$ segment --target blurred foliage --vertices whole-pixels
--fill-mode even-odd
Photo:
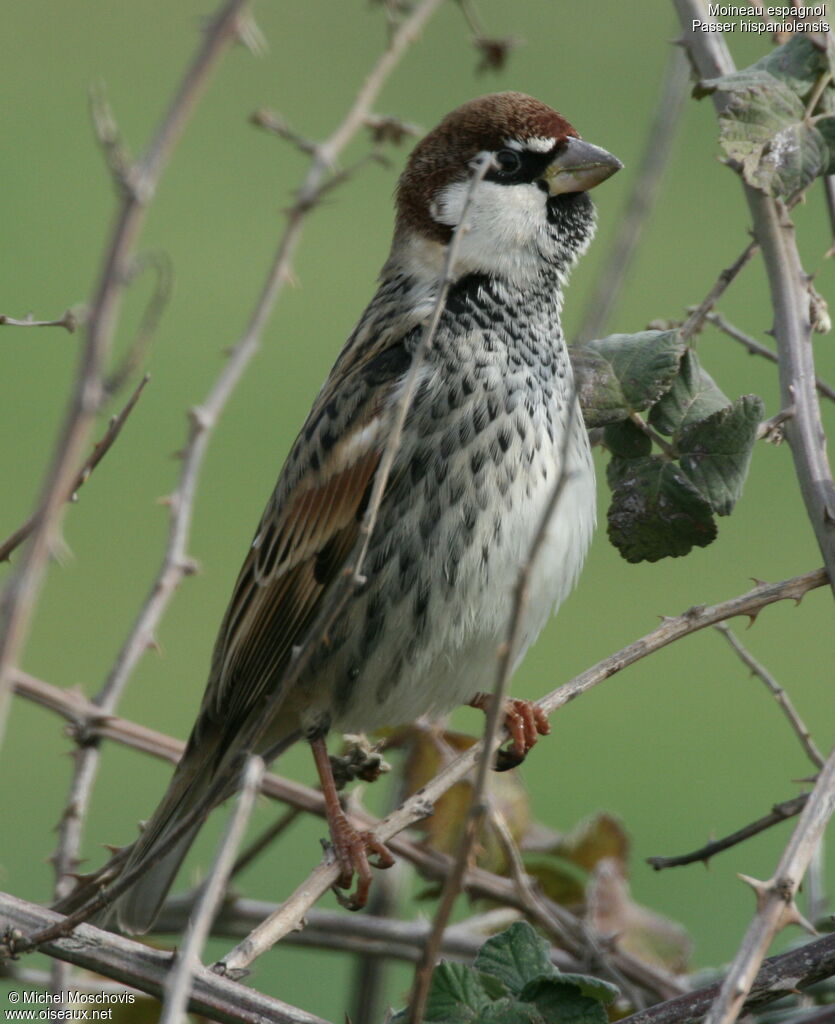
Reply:
[[[605,1007],[617,997],[618,991],[614,986],[593,977],[562,973],[550,963],[547,945],[527,922],[518,922],[484,943],[472,967],[451,963],[441,963],[434,970],[424,1020],[428,1024],[465,1024],[470,1021],[494,1024],[607,1024],[608,1018]],[[404,1010],[394,1016],[392,1024],[402,1024],[408,1020],[408,1012]]]
[[[387,37],[386,13],[378,4],[311,0],[299,5],[254,5],[271,52],[258,60],[239,47],[224,60],[159,187],[140,246],[142,254],[165,252],[175,285],[145,360],[152,379],[119,439],[67,513],[63,559],[51,569],[22,667],[58,685],[98,690],[156,571],[165,540],[166,510],[157,500],[174,486],[189,406],[200,403],[251,312],[305,163],[302,153],[248,124],[252,110],[274,108],[305,137],[321,138],[337,124]],[[783,826],[713,860],[709,874],[697,868],[655,873],[642,865],[646,855],[679,852],[738,827],[792,793],[811,768],[772,701],[710,630],[656,654],[564,708],[523,768],[533,816],[558,832],[600,807],[628,822],[632,843],[631,897],[683,923],[694,940],[697,963],[721,963],[735,948],[753,905],[736,872],[768,878],[791,825]],[[0,314],[50,319],[85,302],[94,286],[115,207],[111,184],[88,124],[87,95],[91,83],[103,81],[127,148],[140,152],[172,94],[209,6],[204,0],[74,5],[34,0],[4,8],[6,48],[0,77],[2,253]],[[368,164],[314,213],[257,360],[224,414],[204,467],[190,546],[203,571],[185,582],[159,632],[160,653],[144,659],[120,711],[179,737],[187,733],[203,688],[212,641],[244,552],[283,459],[328,368],[372,290],[392,232],[391,196],[404,151],[390,152],[391,168]],[[568,291],[564,326],[573,335],[636,172],[676,23],[670,10],[652,0],[573,5],[484,1],[479,6],[485,39],[522,39],[501,68],[476,72],[483,59],[456,4],[444,5],[383,91],[377,113],[429,128],[451,108],[479,93],[513,87],[560,108],[583,135],[620,156],[626,168],[595,195],[601,226]],[[743,498],[712,546],[654,564],[625,563],[599,530],[579,587],[514,676],[514,695],[537,696],[654,627],[658,616],[742,593],[752,577],[778,580],[821,564],[785,447],[756,446]],[[680,320],[748,241],[749,220],[736,180],[719,165],[716,118],[708,104],[687,106],[664,186],[610,329],[632,335],[657,318]],[[0,422],[0,534],[5,537],[29,515],[46,469],[75,369],[81,333],[2,327]],[[0,813],[7,826],[0,849],[2,885],[28,899],[49,899],[54,826],[63,808],[71,763],[59,719],[19,700],[0,759]],[[745,642],[788,689],[822,747],[830,742],[835,644],[830,597],[822,591],[764,612]],[[171,770],[138,754],[107,745],[83,848],[90,867],[103,861],[102,842],[128,842],[157,800]],[[341,1018],[352,965],[349,957],[280,948],[259,961],[256,985],[332,1020]],[[710,326],[698,337],[699,358],[728,395],[760,394],[768,417],[780,410],[775,371]],[[307,819],[239,880],[248,894],[279,900],[301,880],[318,857],[322,824]],[[832,299],[831,233],[815,186],[793,212],[804,262],[824,298]],[[722,314],[762,340],[772,323],[763,267],[753,260],[721,301]],[[154,287],[153,274],[141,274],[127,295],[112,367],[130,347]],[[221,823],[212,820],[189,858],[182,885],[207,865]],[[764,36],[730,38],[738,66],[750,65],[770,52]],[[307,781],[314,776],[308,752],[299,748],[282,758],[281,771]],[[833,342],[815,339],[819,376],[835,379]],[[410,971],[397,966],[388,982],[388,1000],[401,1006]],[[478,730],[482,716],[462,710],[453,727]],[[378,810],[388,797],[379,783],[366,796]],[[346,164],[368,152],[361,138],[346,156]],[[219,956],[229,943],[214,941],[207,955]],[[830,435],[835,422],[831,404],[823,410]],[[260,808],[253,830],[270,815]]]

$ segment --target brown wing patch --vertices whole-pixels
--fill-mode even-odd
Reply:
[[[360,458],[327,477],[318,487],[304,485],[308,478],[301,481],[285,507],[284,514],[278,516],[269,508],[259,533],[260,545],[252,548],[241,571],[219,636],[212,667],[212,678],[203,707],[211,717],[240,722],[252,712],[267,689],[271,687],[283,671],[294,645],[299,643],[318,609],[320,598],[342,566],[355,543],[366,496],[380,457],[380,451],[366,449]]]
[[[255,542],[254,574],[258,583],[266,587],[272,578],[285,572],[294,565],[316,555],[335,533],[340,531],[356,518],[356,512],[379,461],[380,453],[376,448],[365,448],[358,458],[351,460],[337,448],[331,463],[343,462],[342,468],[336,472],[329,464],[324,471],[310,472],[301,479],[279,511],[269,508]]]

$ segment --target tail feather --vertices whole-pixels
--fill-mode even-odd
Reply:
[[[156,919],[167,894],[182,863],[191,846],[202,823],[198,823],[187,831],[172,849],[146,871],[136,883],[115,901],[108,918],[117,924],[121,932],[128,934],[140,934],[148,931]],[[170,834],[171,829],[166,829],[159,837],[160,843]],[[131,858],[125,870],[132,870],[136,865]]]
[[[180,826],[185,818],[205,795],[214,778],[215,766],[207,765],[205,761],[194,769],[187,754],[177,769],[165,796],[134,845],[121,874],[130,872],[146,863],[148,867],[126,892],[117,897],[107,913],[106,923],[116,923],[120,930],[128,934],[144,933],[152,926],[179,868],[203,823],[203,819],[198,820],[176,841],[171,849],[159,857],[157,852]]]

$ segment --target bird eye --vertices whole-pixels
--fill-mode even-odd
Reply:
[[[521,166],[521,157],[516,151],[509,149],[503,149],[495,154],[495,160],[498,165],[501,172],[507,174],[511,174],[519,170]]]

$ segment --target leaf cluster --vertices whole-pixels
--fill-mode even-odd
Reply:
[[[805,35],[797,35],[747,68],[699,83],[693,93],[699,98],[717,91],[727,94],[727,104],[720,114],[720,145],[725,155],[739,169],[746,183],[774,197],[790,199],[799,194],[818,176],[835,173],[835,85],[832,78],[835,65],[835,44],[828,35],[825,50]]]
[[[701,366],[695,352],[687,346],[678,330],[650,330],[628,335],[614,334],[573,349],[572,356],[580,402],[587,428],[602,428],[602,443],[613,455],[606,472],[612,494],[608,514],[608,537],[628,562],[651,561],[688,554],[694,546],[705,547],[715,539],[717,529],[714,517],[728,515],[741,494],[763,410],[761,398],[750,394],[731,401]],[[654,438],[662,450],[654,452]]]
[[[605,1005],[617,998],[618,990],[606,982],[585,975],[561,973],[549,960],[547,944],[527,922],[520,921],[485,942],[472,966],[442,962],[435,968],[424,1017],[425,1024],[557,1024],[609,1024]],[[408,1018],[408,1010],[403,1010],[394,1016],[392,1024],[403,1024]]]

